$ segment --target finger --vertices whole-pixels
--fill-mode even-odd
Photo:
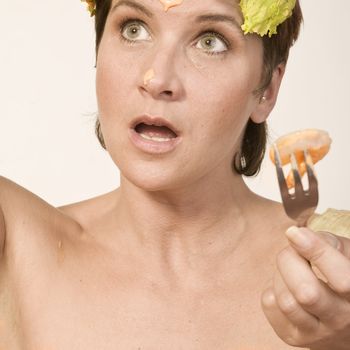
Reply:
[[[301,329],[307,332],[316,332],[319,327],[319,322],[318,318],[311,314],[302,307],[296,298],[289,289],[279,272],[277,272],[274,279],[274,292],[276,299],[277,305],[288,320],[299,329]]]
[[[308,347],[308,345],[314,342],[315,336],[317,337],[317,335],[309,329],[298,328],[295,324],[292,323],[281,309],[278,303],[276,295],[274,288],[270,287],[262,293],[261,302],[262,308],[265,315],[275,332],[284,342],[292,346],[303,347]]]
[[[286,234],[291,244],[297,251],[301,255],[307,259],[312,264],[316,266],[326,278],[332,289],[337,293],[347,298],[350,298],[350,260],[341,252],[335,247],[312,231],[304,227],[300,228],[293,226],[287,230]]]
[[[283,281],[278,282],[282,287],[278,285],[274,288],[282,288],[284,283],[302,309],[311,314],[325,324],[335,327],[344,322],[343,318],[350,313],[350,305],[345,299],[338,295],[326,284],[317,278],[307,260],[301,256],[292,247],[288,247],[281,252],[277,258],[277,267]]]
[[[295,325],[294,326],[281,310],[277,302],[277,299],[274,292],[274,289],[271,287],[264,291],[261,297],[261,305],[264,313],[267,319],[274,330],[279,337],[283,340],[290,345],[294,346],[298,345],[297,334],[297,329]]]

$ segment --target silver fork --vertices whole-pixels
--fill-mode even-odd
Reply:
[[[285,212],[291,219],[295,220],[298,226],[305,226],[309,217],[314,213],[318,203],[318,183],[313,168],[313,163],[310,155],[308,151],[304,149],[304,157],[306,165],[307,174],[309,186],[307,190],[304,190],[294,153],[291,154],[291,164],[295,185],[295,189],[294,193],[290,194],[286,183],[283,171],[279,151],[274,143],[274,149],[275,163],[277,174],[280,191]]]

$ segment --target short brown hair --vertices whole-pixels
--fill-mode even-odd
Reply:
[[[258,88],[257,93],[261,95],[270,83],[274,69],[280,64],[286,64],[289,56],[289,49],[293,46],[299,35],[300,28],[303,18],[299,0],[297,0],[292,15],[278,27],[278,34],[271,37],[266,36],[262,37],[263,47],[263,67],[260,87]],[[240,153],[235,155],[232,165],[233,169],[239,174],[247,176],[251,176],[255,175],[259,172],[266,149],[267,135],[267,126],[266,122],[258,124],[249,119],[243,136]],[[96,58],[97,56],[99,47],[103,34],[106,21],[113,0],[96,0],[95,28],[96,36]],[[98,117],[95,126],[95,132],[102,147],[106,148],[101,129]]]

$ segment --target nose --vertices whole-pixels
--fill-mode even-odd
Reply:
[[[147,68],[144,67],[140,77],[139,91],[146,96],[150,96],[154,99],[172,101],[179,100],[183,96],[184,90],[180,77],[177,70],[177,58],[174,54],[164,50],[159,50],[154,55],[153,59],[147,61]],[[150,78],[145,80],[145,75],[149,68],[153,70]]]

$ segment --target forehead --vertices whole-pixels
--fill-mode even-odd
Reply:
[[[112,0],[112,4],[111,9],[117,5],[133,7],[139,6],[141,8],[145,8],[155,14],[172,16],[176,15],[179,17],[190,18],[201,13],[220,12],[234,17],[238,23],[242,23],[243,19],[240,7],[237,0],[184,0],[177,5],[172,7],[167,11],[164,10],[164,4],[168,2],[169,3],[176,2],[173,0]]]

